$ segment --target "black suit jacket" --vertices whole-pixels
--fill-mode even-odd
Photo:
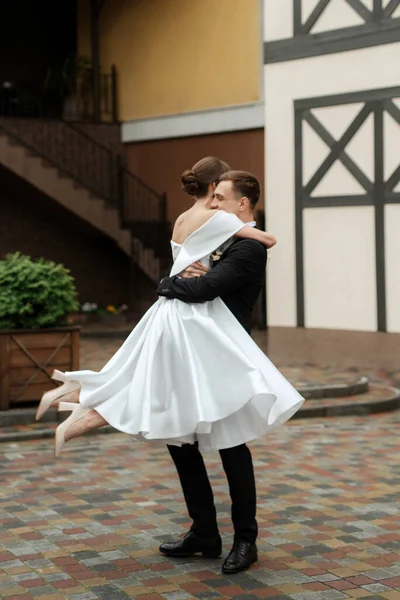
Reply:
[[[180,278],[178,276],[168,277],[162,280],[157,289],[157,294],[172,299],[177,299],[189,303],[202,303],[220,297],[249,334],[251,329],[251,314],[264,282],[267,256],[266,250],[262,244],[254,240],[242,239],[237,239],[229,246],[221,256],[219,261],[209,273],[201,277],[188,279]]]

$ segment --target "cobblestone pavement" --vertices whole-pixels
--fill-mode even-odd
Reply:
[[[272,600],[339,600],[343,598],[400,599],[400,519],[398,498],[400,491],[400,412],[371,417],[295,421],[252,445],[258,484],[260,537],[259,542],[260,563],[244,574],[228,577],[220,573],[221,560],[188,559],[172,560],[158,554],[159,542],[186,532],[188,522],[177,477],[165,448],[138,442],[120,434],[74,440],[60,459],[54,459],[49,439],[0,445],[0,595],[2,599],[25,600],[125,600],[133,597],[142,600],[184,600],[194,598],[253,600],[268,598]],[[232,535],[229,513],[229,497],[218,454],[208,454],[206,458],[215,494],[225,552],[229,551]]]

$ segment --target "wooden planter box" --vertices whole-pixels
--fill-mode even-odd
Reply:
[[[116,327],[117,328],[126,325],[128,321],[126,313],[122,314],[106,314],[102,315],[92,314],[80,314],[73,314],[69,317],[69,321],[71,324],[78,325],[78,324],[83,325],[87,324],[90,325],[95,325],[104,326],[108,328]]]
[[[57,385],[51,378],[52,370],[70,371],[79,369],[79,342],[80,326],[71,326],[51,329],[35,330],[0,330],[0,410],[14,408],[23,403],[39,401],[44,391],[51,389]]]

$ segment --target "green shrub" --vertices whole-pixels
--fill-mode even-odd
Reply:
[[[16,253],[7,255],[4,260],[0,261],[0,329],[22,329],[43,328],[64,325],[68,315],[79,308],[76,297],[76,290],[74,280],[67,269],[62,265],[43,259],[33,260],[27,256]]]

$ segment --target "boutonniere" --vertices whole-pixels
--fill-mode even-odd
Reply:
[[[212,254],[210,256],[210,264],[211,268],[219,261],[222,255],[222,251],[218,250],[217,250]]]

